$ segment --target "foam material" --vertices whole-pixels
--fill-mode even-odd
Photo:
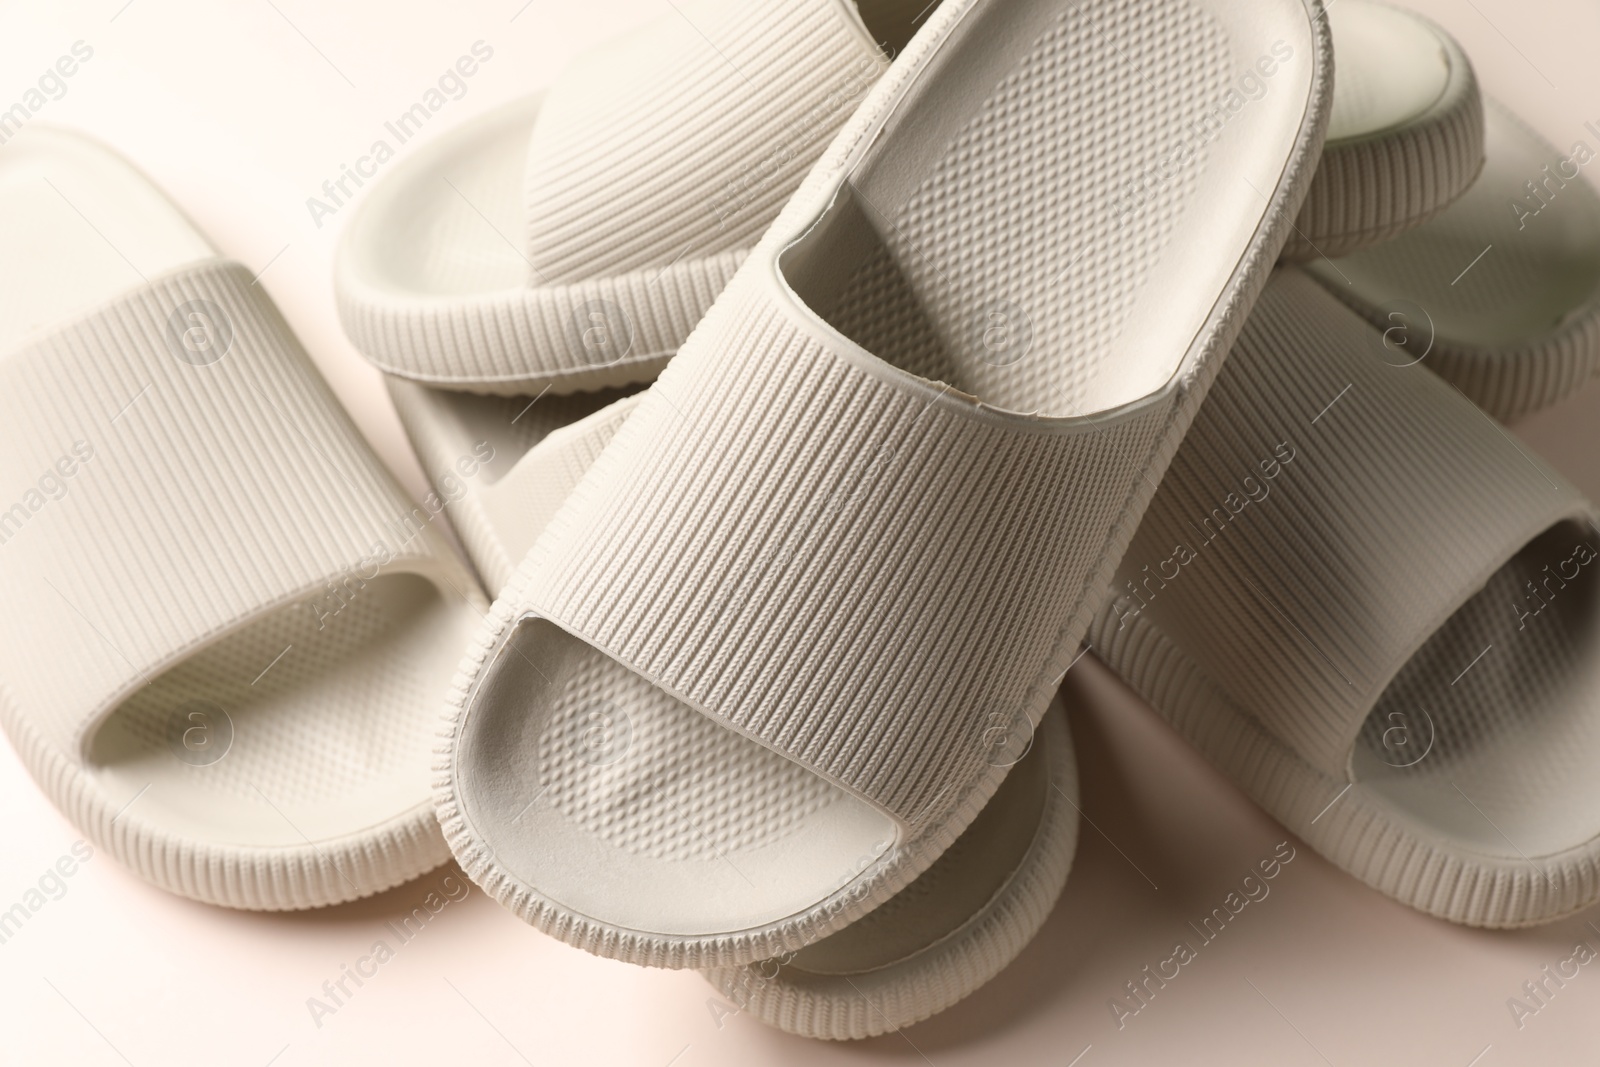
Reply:
[[[157,886],[208,902],[246,908],[303,908],[363,897],[422,873],[447,857],[426,801],[430,721],[453,659],[485,603],[474,582],[432,530],[411,524],[411,504],[367,448],[248,269],[222,259],[141,174],[106,149],[73,134],[30,125],[0,156],[0,258],[8,303],[0,361],[0,485],[34,487],[0,519],[0,584],[12,609],[0,623],[0,721],[50,799],[93,840]]]
[[[443,388],[501,394],[565,393],[648,382],[680,345],[831,137],[888,63],[845,0],[784,0],[780,3],[687,0],[652,24],[581,57],[549,90],[463,125],[414,154],[368,194],[344,234],[334,276],[341,320],[356,347],[386,372]]]
[[[1387,241],[1427,221],[1464,194],[1477,176],[1484,160],[1483,102],[1471,64],[1458,44],[1442,28],[1414,12],[1368,0],[1340,0],[1326,8],[1337,64],[1336,90],[1323,157],[1283,255],[1286,260],[1307,261],[1340,256]]]
[[[1389,363],[1382,335],[1297,270],[1280,273],[1260,299],[1215,389],[1177,455],[1118,573],[1116,591],[1090,633],[1096,652],[1227,775],[1329,860],[1402,902],[1453,921],[1488,927],[1549,922],[1600,900],[1600,808],[1591,770],[1600,755],[1596,574],[1600,548],[1593,508],[1580,494],[1425,367]]]
[[[665,967],[736,965],[800,947],[870,911],[923,872],[981,809],[1003,775],[983,759],[984,716],[1041,717],[1155,480],[1278,251],[1320,145],[1328,94],[1326,38],[1303,4],[1102,5],[947,3],[902,52],[657,384],[648,391],[531,550],[466,661],[439,768],[440,816],[467,871],[516,913],[574,944],[602,954]],[[539,740],[597,676],[623,721],[652,723],[600,787],[613,826],[631,797],[676,790],[707,772],[695,761],[655,759],[652,750],[704,717],[749,752],[725,756],[702,821],[649,826],[659,855],[642,856],[546,803]],[[1185,179],[1153,187],[1134,213],[1170,236],[1153,256],[1139,227],[1096,230],[1086,248],[1062,247],[1087,194],[1112,204],[1144,141],[1176,121],[1157,106],[1206,108],[1225,94],[1230,72],[1283,37],[1297,57],[1270,94],[1184,163]],[[937,381],[904,362],[895,339],[871,354],[839,330],[852,285],[877,260],[894,267],[919,307],[902,320],[939,337],[950,363]],[[796,815],[803,791],[775,791],[733,769],[787,759],[830,784],[834,799]],[[751,808],[790,828],[781,838],[711,856],[694,843],[709,825],[740,825]],[[1093,347],[1077,348],[1055,299],[1109,274],[1126,284],[1074,313],[1097,325]],[[1106,31],[1164,70],[1158,99],[1096,40]],[[685,724],[676,732],[653,725],[669,713]],[[1197,31],[1219,43],[1196,52]]]

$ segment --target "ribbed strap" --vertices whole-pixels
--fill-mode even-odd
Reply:
[[[547,92],[530,140],[526,174],[528,250],[537,283],[552,285],[664,266],[691,249],[697,256],[751,247],[868,89],[887,66],[887,60],[861,27],[849,0],[684,0],[663,18],[581,58]]]
[[[736,282],[614,439],[523,563],[525,604],[700,710],[865,797],[916,830],[939,818],[984,768],[986,723],[1041,713],[1109,574],[1105,558],[1172,410],[1167,393],[1130,413],[1096,422],[1001,415],[879,363],[809,320],[805,311],[756,283],[753,273]]]
[[[689,0],[653,24],[581,59],[545,94],[530,140],[526,174],[528,290],[421,302],[412,296],[340,293],[341,320],[355,345],[383,370],[421,382],[488,392],[536,392],[543,384],[560,393],[649,380],[678,348],[887,63],[847,6],[852,0]]]
[[[1311,765],[1340,781],[1362,722],[1397,672],[1446,619],[1532,538],[1558,521],[1586,513],[1578,493],[1521,449],[1507,448],[1498,433],[1464,435],[1450,430],[1463,412],[1437,403],[1437,386],[1421,366],[1390,366],[1375,330],[1371,353],[1284,360],[1281,352],[1324,352],[1328,339],[1370,335],[1348,329],[1351,314],[1300,271],[1284,271],[1266,289],[1230,359],[1230,389],[1213,389],[1177,454],[1120,566],[1102,630],[1112,645],[1129,629],[1154,629],[1183,659],[1129,662],[1121,652],[1110,658],[1144,692],[1166,691],[1159,673],[1192,664]]]
[[[412,506],[380,466],[315,371],[274,306],[237,263],[208,259],[153,280],[0,360],[0,508],[0,585],[7,607],[0,615],[0,677],[10,697],[61,750],[75,754],[119,700],[170,665],[255,616],[354,574],[370,580],[374,570],[423,573],[470,591],[471,584],[431,532],[411,522]]]
[[[1282,257],[1294,261],[1343,256],[1364,247],[1380,243],[1425,222],[1464,194],[1479,174],[1484,162],[1484,104],[1471,64],[1454,40],[1443,29],[1409,12],[1437,34],[1451,68],[1445,93],[1425,115],[1403,126],[1366,136],[1328,141]]]

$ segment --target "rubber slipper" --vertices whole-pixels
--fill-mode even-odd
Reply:
[[[1550,921],[1600,902],[1600,700],[1600,625],[1600,538],[1593,505],[1437,376],[1387,362],[1383,335],[1300,271],[1286,271],[1270,283],[1164,480],[1116,575],[1116,593],[1090,631],[1094,651],[1245,792],[1333,863],[1403,903],[1451,921],[1498,928]]]
[[[1291,260],[1337,257],[1392,238],[1428,220],[1464,194],[1478,174],[1484,159],[1484,107],[1474,72],[1460,46],[1443,29],[1417,13],[1369,0],[1340,0],[1326,9],[1337,66],[1336,90],[1321,162],[1282,257]]]
[[[1551,405],[1580,389],[1600,367],[1600,199],[1584,172],[1600,145],[1600,128],[1593,126],[1566,153],[1548,144],[1500,104],[1487,107],[1487,162],[1480,178],[1459,202],[1420,228],[1381,246],[1311,268],[1315,277],[1389,334],[1394,361],[1422,360],[1496,418],[1509,419]]]
[[[1365,0],[1342,0],[1328,15],[1336,49],[1346,41],[1330,122],[1342,135],[1327,144],[1289,245],[1337,251],[1389,236],[1459,195],[1482,161],[1481,103],[1470,67],[1452,40],[1425,19]],[[392,378],[391,392],[403,424],[488,590],[500,590],[549,514],[526,515],[518,502],[561,498],[539,493],[535,479],[515,472],[516,462],[552,430],[596,410],[617,396],[610,389],[590,399],[561,399],[547,383],[502,404],[463,392]],[[526,267],[473,211],[480,207],[506,236],[527,229],[512,173],[526,153],[507,149],[491,160],[482,154],[489,135],[475,127],[458,131],[403,163],[363,202],[341,240],[339,283],[398,265],[435,262],[442,277],[499,255],[513,276]],[[706,169],[763,134],[764,110],[718,109],[716,131],[698,128],[684,146],[683,165]],[[607,154],[620,162],[594,177],[593,195],[604,201],[626,196],[661,147],[624,121]],[[1283,60],[1269,50],[1226,92],[1210,123],[1268,90]],[[621,346],[633,349],[634,317],[611,304],[590,333],[596,363]],[[679,214],[655,213],[632,220],[648,232],[623,236],[639,247],[669,249],[683,223]],[[896,25],[910,25],[912,15],[877,0],[864,5],[878,39],[894,42]],[[832,106],[812,113],[806,142],[819,148],[848,117],[848,107]],[[517,105],[496,128],[525,138],[537,106]],[[800,176],[792,168],[763,178],[764,193],[789,195]],[[1114,207],[1120,218],[1132,218],[1146,187],[1134,180]],[[770,222],[778,207],[772,197],[747,204],[745,223]],[[695,290],[704,301],[689,307],[681,322],[698,321],[716,292],[710,285]],[[538,382],[537,361],[518,370],[503,364],[502,374]],[[347,327],[359,346],[364,335],[358,316],[348,315]],[[609,52],[590,59],[583,69],[605,69]],[[661,364],[657,360],[628,373],[644,377]],[[479,477],[477,456],[493,453]],[[776,20],[782,4],[762,7]],[[441,213],[455,221],[425,223]],[[444,174],[463,196],[439,181]]]
[[[997,975],[1035,937],[1067,881],[1077,840],[1077,780],[1070,737],[1060,710],[1045,717],[1035,735],[1026,720],[1000,719],[985,726],[988,764],[1015,768],[956,842],[914,882],[857,922],[798,952],[752,964],[708,972],[706,978],[740,1011],[800,1036],[840,1040],[865,1038],[911,1025],[959,1002]],[[487,559],[502,558],[512,539],[533,541],[644,397],[636,393],[544,435],[482,501],[485,526],[461,528],[481,540]],[[602,763],[624,755],[630,738],[609,706],[578,738],[586,758]],[[404,411],[405,393],[432,393],[404,382],[393,385]],[[507,398],[470,398],[484,405],[509,405]],[[495,525],[493,521],[515,516],[515,526]]]
[[[370,191],[342,240],[334,276],[341,318],[355,346],[389,374],[440,387],[484,393],[563,393],[650,381],[688,334],[887,61],[873,38],[900,39],[921,7],[902,0],[866,0],[863,19],[848,0],[789,0],[757,4],[718,0],[689,0],[658,21],[586,55],[548,90],[465,124],[418,151]]]
[[[449,858],[430,809],[428,770],[438,699],[486,603],[465,568],[431,529],[413,524],[413,506],[373,456],[249,271],[219,254],[145,178],[112,152],[76,135],[29,125],[0,154],[0,429],[0,584],[11,607],[0,620],[0,721],[29,771],[59,810],[97,844],[155,885],[198,900],[242,908],[299,909],[363,897],[416,876]]]
[[[1284,239],[1317,155],[1330,89],[1326,30],[1303,3],[1189,6],[1119,23],[1054,0],[1005,5],[970,1],[940,5],[873,90],[677,356],[575,488],[519,568],[462,667],[437,777],[442,824],[467,872],[508,908],[559,938],[603,955],[668,967],[740,965],[798,949],[868,913],[915,879],[959,836],[1003,778],[979,742],[990,715],[1036,723],[1074,654],[1124,541]],[[1280,40],[1291,54],[1273,89],[1142,206],[1139,226],[1100,210],[1118,194],[1111,179],[1181,130],[1191,104],[1224,89],[1238,56],[1262,54]],[[1163,70],[1162,104],[1129,70]]]

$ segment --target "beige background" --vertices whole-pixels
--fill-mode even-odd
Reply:
[[[1519,1030],[1505,1002],[1583,938],[1600,950],[1600,909],[1533,932],[1498,934],[1455,928],[1409,911],[1344,876],[1303,847],[1270,889],[1120,1031],[1106,1005],[1145,964],[1159,961],[1286,833],[1214,773],[1091,659],[1068,680],[1088,818],[1069,888],[1042,935],[1001,978],[953,1011],[902,1034],[846,1047],[797,1040],[733,1015],[695,974],[645,971],[588,957],[536,933],[475,891],[447,909],[334,1014],[314,1023],[305,1003],[440,882],[442,872],[359,905],[288,917],[231,913],[165,895],[96,854],[19,934],[0,947],[0,1062],[21,1064],[516,1063],[708,1067],[719,1064],[1180,1064],[1515,1064],[1600,1062],[1600,962],[1585,967]],[[478,39],[496,54],[426,135],[545,83],[575,49],[670,8],[671,0],[331,3],[325,0],[96,0],[90,4],[35,0],[0,6],[0,99],[7,106],[79,38],[96,54],[37,118],[90,130],[142,165],[227,253],[255,269],[372,441],[416,494],[423,482],[376,380],[338,331],[328,280],[340,215],[314,228],[304,203]],[[1564,148],[1600,117],[1600,7],[1592,0],[1431,0],[1422,6],[1462,41],[1488,87]],[[17,900],[78,838],[0,744],[0,816],[9,827],[0,859],[0,909]],[[1518,430],[1592,495],[1600,495],[1600,388]]]

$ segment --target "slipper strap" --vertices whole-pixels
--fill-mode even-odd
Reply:
[[[686,0],[664,18],[582,57],[545,93],[530,139],[525,177],[527,290],[453,300],[341,296],[340,316],[354,344],[385,371],[436,386],[530,392],[549,384],[558,393],[650,380],[683,342],[888,61],[861,28],[847,0]]]
[[[543,98],[529,143],[525,174],[527,249],[535,284],[557,285],[665,266],[682,258],[746,249],[754,245],[837,131],[889,64],[854,13],[855,0],[683,0],[660,20],[581,55],[557,80]]]
[[[915,829],[949,814],[970,784],[993,767],[993,739],[1038,721],[1101,596],[1159,442],[1165,438],[1175,392],[1106,419],[1044,419],[1000,413],[853,350],[753,271],[736,282],[605,450],[523,564],[524,603],[702,712],[825,776]]]
[[[1177,721],[1189,707],[1206,707],[1205,687],[1215,687],[1323,774],[1346,781],[1352,748],[1369,713],[1416,651],[1521,548],[1564,518],[1589,523],[1582,495],[1459,395],[1441,388],[1422,364],[1406,365],[1398,338],[1372,329],[1299,270],[1284,270],[1269,284],[1159,488],[1123,561],[1092,637],[1102,658]],[[1495,664],[1473,664],[1476,647],[1464,650],[1454,670],[1491,670]],[[1227,729],[1221,720],[1185,722],[1185,730]],[[1515,630],[1519,604],[1508,597],[1503,622]],[[1449,676],[1428,680],[1435,694],[1450,690]]]
[[[68,754],[84,751],[97,723],[133,691],[197,649],[271,609],[305,599],[309,611],[348,581],[370,581],[378,571],[420,573],[477,598],[476,588],[430,525],[388,476],[313,367],[275,307],[242,265],[212,258],[159,277],[0,358],[0,579],[8,610],[0,613],[0,693]]]

